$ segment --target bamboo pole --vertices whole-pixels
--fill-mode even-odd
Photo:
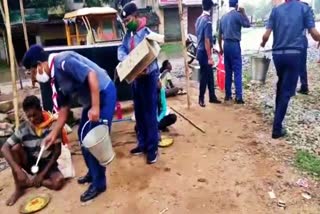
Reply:
[[[14,52],[14,60],[16,68],[16,73],[19,79],[20,84],[20,88],[23,89],[23,86],[21,77],[19,71],[18,67],[19,68],[17,61],[17,59]],[[4,23],[6,19],[5,17],[5,13],[3,9],[2,3],[0,3],[0,9],[2,17],[2,18],[4,21]],[[5,35],[6,34],[5,31],[3,31],[4,41],[8,41],[7,40],[7,39]],[[6,47],[6,49],[5,52],[6,50],[7,61],[9,61],[8,58],[9,58],[8,55],[8,50]],[[6,45],[8,45],[7,42],[6,43]]]
[[[179,5],[178,3],[179,8],[180,24],[181,31],[182,45],[183,49],[184,63],[186,75],[187,99],[187,106],[189,110],[191,105],[190,101],[189,86],[189,67],[187,61],[187,51],[185,43],[186,39],[185,38],[185,33],[183,21],[183,15],[182,4],[182,0],[179,0]]]
[[[15,122],[15,127],[16,129],[19,127],[19,123],[18,104],[18,98],[17,91],[16,78],[15,67],[14,54],[14,50],[12,41],[11,26],[9,13],[8,2],[7,0],[3,0],[3,4],[4,10],[6,27],[8,42],[9,49],[10,63],[11,75],[12,79],[13,99],[14,108]]]
[[[25,17],[24,9],[23,0],[19,0],[20,8],[21,17],[23,29],[24,35],[24,37],[27,51],[29,48],[29,44],[27,30],[26,24]]]

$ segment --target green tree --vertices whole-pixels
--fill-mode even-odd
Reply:
[[[245,8],[246,13],[250,16],[254,16],[255,11],[256,7],[253,5],[249,3],[245,3],[243,7]]]
[[[315,6],[314,11],[316,14],[320,13],[320,0],[314,0],[315,2]]]
[[[270,0],[264,1],[266,0],[260,0],[260,1],[259,5],[255,11],[254,16],[258,19],[263,19],[263,20],[268,18],[268,14],[269,15],[271,11],[273,6],[272,5],[272,1]]]
[[[65,3],[65,0],[29,0],[29,2],[28,6],[30,7],[45,8],[54,7]]]

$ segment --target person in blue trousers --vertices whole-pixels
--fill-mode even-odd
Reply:
[[[301,94],[308,95],[309,93],[308,81],[307,68],[307,55],[308,45],[307,30],[305,30],[304,33],[304,41],[305,47],[302,52],[302,68],[300,71],[300,76],[299,74],[300,80],[300,85],[301,83],[300,90],[297,92]],[[301,3],[303,3],[308,6],[309,6],[308,3],[304,2]]]
[[[229,0],[230,11],[221,18],[219,29],[219,43],[221,54],[224,54],[225,72],[225,101],[227,102],[232,100],[232,93],[231,86],[232,88],[233,73],[236,92],[236,98],[235,100],[236,104],[244,104],[242,88],[242,60],[240,43],[241,39],[241,31],[242,27],[246,28],[250,28],[250,22],[245,12],[244,8],[238,7],[238,0]],[[222,48],[222,39],[224,43]]]
[[[34,73],[38,82],[43,83],[51,81],[53,92],[53,102],[56,108],[60,107],[56,125],[44,140],[43,143],[49,146],[57,142],[56,140],[65,124],[70,108],[72,97],[75,96],[79,98],[79,102],[83,107],[83,111],[78,133],[81,144],[81,133],[83,129],[83,138],[93,128],[100,124],[101,119],[108,120],[108,125],[110,130],[116,102],[116,89],[114,84],[108,75],[106,71],[90,60],[72,51],[68,51],[47,55],[41,46],[37,45],[33,45],[25,54],[23,60],[23,65]],[[81,147],[85,162],[88,168],[87,175],[79,179],[77,183],[91,183],[88,189],[80,197],[81,202],[86,202],[96,197],[101,193],[106,191],[106,182],[105,167],[100,165],[97,159],[85,148]],[[84,125],[87,121],[91,122],[84,129]]]
[[[157,161],[158,153],[158,144],[159,140],[158,135],[157,108],[158,95],[157,92],[157,85],[159,73],[159,68],[156,60],[154,60],[142,74],[133,81],[132,85],[133,97],[137,130],[137,139],[138,143],[137,147],[131,150],[131,154],[135,155],[146,154],[147,162],[148,164],[152,164]],[[124,6],[120,15],[127,29],[127,32],[118,50],[118,57],[119,61],[124,61],[128,56],[131,51],[151,33],[150,29],[146,27],[146,18],[138,18],[136,3],[130,2]]]
[[[304,48],[301,52],[301,60],[302,60],[301,64],[302,68],[301,67],[299,75],[300,79],[300,83],[301,83],[300,89],[298,92],[298,93],[306,95],[310,94],[309,93],[308,83],[307,70],[307,59],[308,41],[306,34],[305,36],[306,32],[304,32]]]
[[[204,98],[206,90],[206,87],[208,87],[209,93],[209,102],[217,104],[221,103],[217,98],[215,93],[214,82],[213,70],[212,65],[213,67],[212,50],[213,45],[212,22],[212,10],[214,5],[212,0],[203,0],[202,3],[203,8],[203,12],[201,16],[197,20],[195,26],[198,44],[197,53],[197,59],[199,63],[200,67],[200,75],[199,98],[199,104],[201,107],[205,107],[205,103]]]
[[[303,33],[306,28],[316,42],[320,40],[320,35],[315,28],[315,23],[313,13],[310,7],[297,0],[285,0],[287,2],[273,9],[270,16],[267,26],[267,29],[262,39],[261,47],[264,47],[270,36],[273,30],[273,58],[277,73],[278,78],[275,105],[275,113],[273,125],[272,138],[277,139],[286,135],[286,132],[282,125],[287,109],[291,97],[295,95],[299,74],[304,62],[302,58],[303,52],[305,49],[305,37]]]

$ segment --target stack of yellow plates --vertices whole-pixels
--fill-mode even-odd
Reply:
[[[41,210],[47,206],[50,200],[50,196],[47,194],[40,194],[42,195],[38,195],[30,197],[27,199],[25,201],[21,206],[20,209],[20,213],[27,214],[34,213]]]
[[[159,143],[159,147],[167,147],[171,146],[174,142],[175,141],[171,138],[162,138],[160,142]]]

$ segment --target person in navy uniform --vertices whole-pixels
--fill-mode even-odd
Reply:
[[[131,150],[131,154],[138,155],[145,153],[147,157],[147,164],[152,164],[157,161],[158,153],[158,145],[159,139],[158,132],[157,109],[158,97],[157,86],[159,74],[159,69],[157,60],[154,60],[142,74],[135,80],[132,85],[134,106],[137,131],[137,139],[138,143],[137,147]],[[151,30],[146,25],[146,18],[138,18],[138,10],[136,4],[131,2],[124,6],[120,15],[127,29],[127,32],[122,42],[118,49],[118,57],[119,61],[124,61],[128,56],[131,51],[151,33]]]
[[[81,120],[78,131],[79,140],[81,145],[81,133],[83,129],[83,137],[92,129],[100,124],[101,119],[108,120],[108,125],[110,130],[115,107],[116,99],[116,89],[114,84],[108,75],[106,71],[90,60],[72,51],[68,51],[47,55],[42,47],[38,45],[33,45],[25,54],[23,60],[23,65],[34,73],[38,82],[45,83],[51,81],[53,92],[53,103],[61,107],[58,111],[58,119],[56,125],[42,142],[48,146],[56,143],[58,137],[66,122],[68,114],[70,109],[72,97],[75,96],[79,98],[79,103],[83,106],[83,110]],[[106,191],[106,182],[105,167],[100,165],[97,159],[85,148],[81,146],[83,156],[88,169],[87,175],[79,179],[78,183],[82,184],[87,183],[91,183],[88,189],[80,197],[81,202],[86,202],[96,197],[101,193]],[[91,125],[83,126],[89,120]]]
[[[291,97],[295,95],[300,70],[302,67],[304,62],[302,53],[305,49],[305,39],[304,30],[307,29],[315,41],[320,41],[320,35],[315,28],[315,23],[313,13],[310,7],[297,0],[286,0],[285,3],[277,7],[273,8],[267,25],[267,29],[262,39],[261,46],[264,47],[270,36],[273,30],[273,58],[278,78],[275,105],[275,113],[273,125],[272,138],[276,139],[285,136],[286,132],[282,125],[287,109]]]
[[[300,79],[300,83],[301,85],[299,91],[297,92],[301,94],[308,95],[309,93],[308,81],[307,70],[307,55],[308,45],[307,30],[304,30],[304,44],[305,46],[302,52],[302,68],[300,69],[300,73],[299,75]],[[308,6],[309,6],[308,3],[304,2],[301,2]]]
[[[244,104],[243,96],[242,91],[242,60],[240,43],[241,39],[241,31],[242,27],[246,28],[250,28],[250,22],[245,12],[244,8],[238,7],[238,0],[229,0],[230,11],[221,18],[219,29],[219,45],[221,54],[224,54],[225,72],[225,101],[232,101],[232,91],[231,91],[233,75],[234,73],[234,80],[236,92],[236,98],[235,100],[236,104]],[[224,43],[222,48],[222,39]]]
[[[203,8],[203,12],[201,16],[197,20],[195,26],[198,44],[197,53],[197,59],[200,65],[200,77],[199,100],[199,104],[201,107],[205,107],[205,103],[204,99],[206,88],[208,86],[209,94],[209,102],[218,104],[221,103],[217,98],[215,94],[213,71],[212,65],[213,66],[212,50],[213,44],[212,21],[212,11],[214,4],[211,0],[203,0],[202,3]]]

